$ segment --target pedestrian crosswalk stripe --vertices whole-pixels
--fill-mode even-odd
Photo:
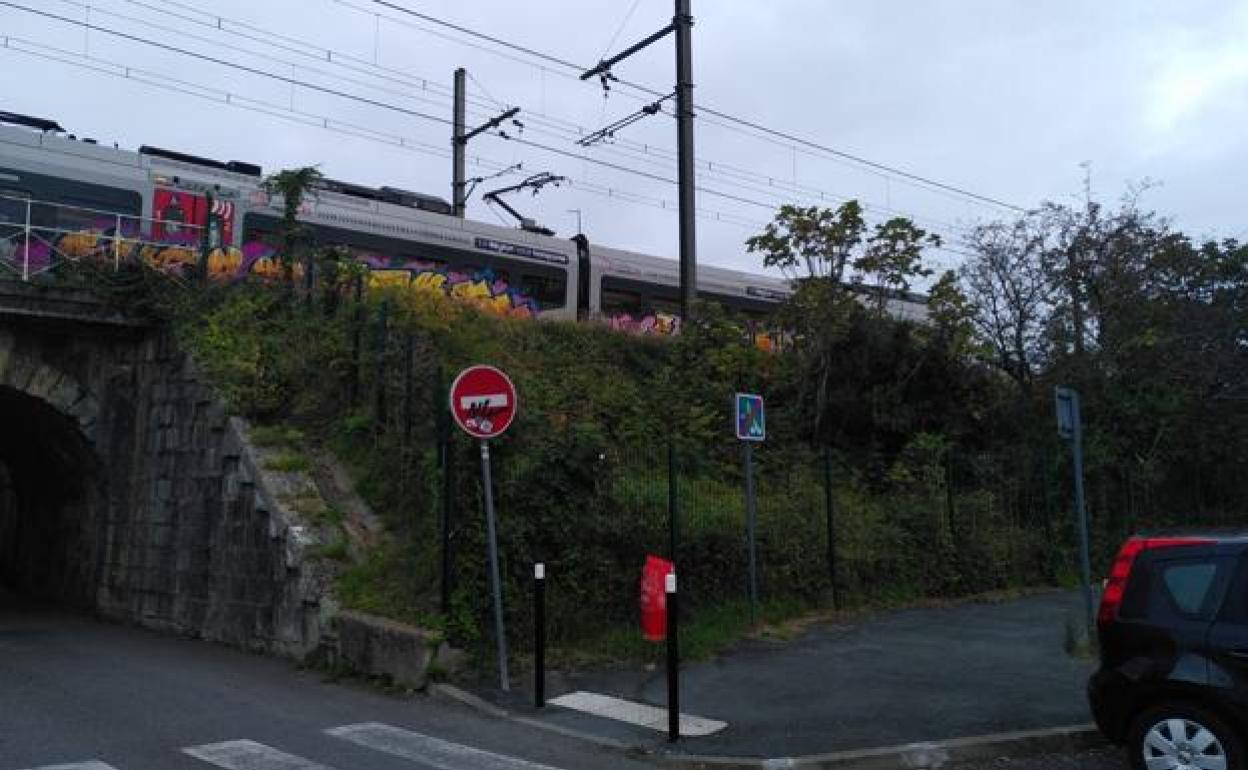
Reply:
[[[666,709],[591,692],[577,691],[549,700],[550,704],[663,732],[668,731],[668,713]],[[728,727],[727,722],[680,713],[680,732],[682,736],[695,737],[711,735]]]
[[[30,769],[31,770],[117,770],[102,761],[92,761],[39,767]]]
[[[297,756],[292,755],[251,740],[236,740],[219,743],[183,748],[182,752],[198,759],[228,770],[332,770],[334,769]]]
[[[379,723],[363,723],[335,728],[325,731],[329,735],[349,741],[361,746],[406,759],[414,760],[438,770],[558,770],[552,767],[517,758],[501,755]]]

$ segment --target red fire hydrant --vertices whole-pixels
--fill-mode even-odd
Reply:
[[[665,584],[665,577],[674,571],[673,563],[660,557],[648,555],[643,568],[640,585],[640,621],[643,638],[650,641],[661,641],[665,639],[667,624]]]

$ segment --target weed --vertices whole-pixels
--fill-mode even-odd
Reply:
[[[284,451],[268,459],[264,464],[265,469],[273,472],[292,473],[308,472],[312,469],[312,464],[308,457],[296,451]]]
[[[315,559],[323,559],[333,561],[344,562],[349,559],[349,548],[346,540],[341,537],[329,543],[313,546],[309,550],[309,556]]]
[[[268,448],[292,448],[301,444],[304,440],[303,432],[295,428],[279,424],[254,426],[250,430],[250,439],[256,446]]]

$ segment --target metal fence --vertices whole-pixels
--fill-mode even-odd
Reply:
[[[142,264],[172,275],[194,268],[205,254],[209,234],[205,226],[124,214],[104,210],[0,194],[0,271],[27,282],[54,271],[63,264],[85,262],[119,271],[124,266]]]
[[[683,611],[739,623],[742,617],[790,615],[801,609],[878,606],[1054,581],[1067,564],[1072,529],[1056,524],[1070,508],[1055,486],[1061,461],[1051,446],[1031,459],[959,452],[952,446],[921,447],[907,454],[908,470],[894,478],[864,478],[859,464],[831,449],[807,446],[780,420],[768,441],[753,448],[755,591],[752,597],[743,447],[730,433],[726,398],[724,436],[698,443],[676,430],[647,444],[621,445],[606,440],[604,426],[586,426],[586,438],[569,431],[563,439],[510,434],[492,448],[494,486],[510,633],[523,640],[532,632],[528,603],[534,562],[547,565],[549,639],[555,643],[617,655],[644,654],[638,626],[640,572],[649,554],[674,560],[681,575]],[[488,637],[488,598],[479,453],[474,443],[446,425],[445,389],[452,375],[427,337],[397,327],[382,305],[359,303],[350,384],[352,409],[369,417],[379,441],[390,448],[425,578],[440,585],[438,608],[469,630]]]

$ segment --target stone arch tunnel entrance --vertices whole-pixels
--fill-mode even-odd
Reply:
[[[314,542],[303,522],[281,504],[288,480],[268,477],[242,421],[233,419],[166,326],[142,317],[130,318],[118,306],[83,289],[15,284],[0,277],[0,622],[11,607],[20,615],[50,601],[105,617],[197,637],[301,657],[320,649],[322,632],[337,605],[327,601],[333,571],[307,554]]]
[[[66,415],[45,400],[8,386],[0,386],[0,586],[24,595],[86,607],[91,605],[103,530],[98,524],[104,508],[103,475],[94,452],[75,419]]]

